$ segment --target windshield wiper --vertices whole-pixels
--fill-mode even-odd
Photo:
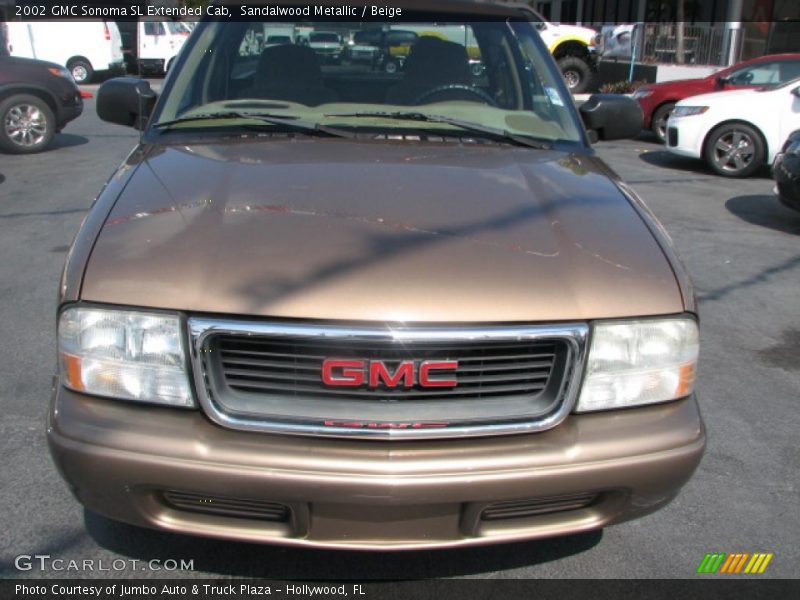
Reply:
[[[332,137],[351,138],[355,137],[354,133],[344,130],[330,127],[317,123],[309,123],[299,120],[298,116],[264,113],[258,113],[238,111],[224,111],[226,112],[204,113],[191,115],[157,123],[152,126],[157,129],[166,129],[178,124],[207,120],[253,120],[274,125],[284,126],[290,129],[314,135],[324,134]]]
[[[441,115],[434,115],[421,112],[409,111],[361,111],[363,112],[328,114],[323,116],[328,117],[355,118],[382,118],[396,120],[405,120],[417,122],[438,123],[451,125],[471,132],[483,134],[522,146],[545,150],[551,149],[552,145],[524,135],[516,134],[506,130]]]

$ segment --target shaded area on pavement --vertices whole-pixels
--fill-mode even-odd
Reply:
[[[87,144],[90,140],[86,137],[69,133],[60,133],[55,136],[53,141],[46,151],[50,151],[69,148],[76,146]]]
[[[639,154],[640,159],[650,165],[668,169],[677,169],[694,173],[706,175],[710,178],[721,180],[726,180],[712,173],[710,169],[702,159],[681,156],[672,153],[667,150],[657,150],[653,151],[644,151]],[[770,175],[768,167],[763,167],[750,179],[761,178],[769,178]]]
[[[761,194],[763,195],[743,195],[730,198],[725,204],[725,208],[736,216],[749,223],[790,234],[800,235],[800,212],[796,212],[783,206],[775,195]]]

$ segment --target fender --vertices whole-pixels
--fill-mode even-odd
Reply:
[[[569,42],[575,42],[585,47],[585,48],[588,53],[589,45],[584,38],[573,35],[564,35],[558,37],[551,45],[549,48],[550,53],[554,55],[559,47],[563,44]]]
[[[46,87],[35,84],[23,83],[25,84],[15,83],[0,85],[0,97],[4,98],[13,94],[29,93],[40,97],[47,102],[56,114],[58,113],[58,104],[52,92]]]

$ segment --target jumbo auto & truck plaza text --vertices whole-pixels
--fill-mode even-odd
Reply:
[[[69,597],[121,597],[146,595],[153,596],[172,596],[203,595],[203,597],[244,595],[249,596],[289,595],[316,596],[352,596],[357,597],[367,595],[360,584],[346,585],[337,585],[285,584],[278,587],[267,585],[241,584],[227,584],[223,585],[203,584],[179,585],[172,584],[164,585],[137,585],[115,584],[102,585],[96,584],[86,585],[74,584],[30,585],[19,584],[15,586],[15,596],[43,596],[47,595]]]

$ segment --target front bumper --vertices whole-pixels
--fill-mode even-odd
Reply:
[[[642,111],[643,117],[643,121],[642,128],[645,130],[650,129],[652,122],[652,116],[656,107],[655,94],[651,94],[643,97],[638,97],[634,94],[633,98],[637,101]]]
[[[60,131],[67,124],[81,115],[84,107],[82,99],[78,97],[79,103],[69,106],[61,106],[58,112],[58,119],[57,117],[58,124],[57,129]]]
[[[670,501],[695,470],[705,447],[705,431],[694,396],[674,403],[628,410],[570,416],[563,424],[542,433],[504,437],[400,442],[319,439],[232,431],[212,424],[201,412],[154,407],[84,396],[56,386],[48,421],[48,440],[55,463],[79,500],[91,510],[136,525],[213,537],[301,546],[389,550],[472,545],[555,536],[595,529],[653,512]],[[487,520],[484,509],[499,502],[561,498],[597,494],[589,505],[540,513]],[[236,514],[230,507],[263,501],[286,507],[287,518],[281,520]],[[190,511],[171,503],[167,491],[202,498]]]
[[[121,58],[115,62],[109,63],[108,67],[107,72],[112,75],[125,75],[127,70],[124,58]]]
[[[602,57],[603,52],[601,46],[588,46],[588,63],[592,71],[596,72],[598,70],[600,61]]]
[[[667,122],[667,142],[666,146],[669,151],[678,155],[696,158],[702,158],[703,152],[703,146],[708,130],[705,120],[699,115],[683,117],[675,117],[671,115]],[[675,138],[670,135],[670,129],[677,129],[677,143],[675,143]]]
[[[790,161],[791,165],[786,165],[786,154],[782,152],[777,154],[773,164],[772,170],[773,178],[775,182],[775,192],[779,199],[786,207],[796,211],[800,211],[800,170],[797,169],[798,161],[796,156],[791,157]]]

